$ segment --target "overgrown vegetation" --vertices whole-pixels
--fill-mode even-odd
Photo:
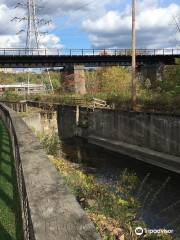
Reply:
[[[120,67],[108,67],[106,68],[98,69],[95,71],[86,71],[86,82],[87,94],[83,96],[68,94],[64,95],[62,91],[56,95],[46,96],[36,96],[36,100],[44,100],[54,102],[58,102],[62,104],[76,104],[75,98],[81,98],[83,103],[87,103],[88,104],[93,97],[99,98],[107,101],[108,105],[114,105],[115,108],[125,110],[131,110],[131,77],[130,70],[126,68]],[[144,111],[152,111],[171,112],[180,113],[180,65],[177,61],[177,65],[173,66],[166,66],[162,72],[162,79],[156,79],[156,75],[150,79],[146,77],[143,81],[141,77],[137,82],[137,110]]]
[[[76,198],[89,217],[94,223],[103,240],[117,240],[115,239],[124,240],[136,240],[138,239],[134,231],[137,226],[146,227],[146,225],[140,217],[141,203],[135,196],[134,192],[135,192],[139,184],[137,176],[125,170],[120,174],[117,180],[113,184],[107,183],[102,183],[97,180],[94,175],[88,174],[81,168],[76,167],[66,160],[64,158],[64,154],[60,151],[58,137],[54,132],[52,135],[38,135],[46,151],[49,155],[50,160],[55,165],[57,169],[64,178],[65,181],[71,191],[76,197]],[[150,240],[156,239],[157,240],[172,240],[171,235],[144,235],[143,239]]]
[[[58,134],[55,132],[51,132],[53,133],[46,135],[47,134],[37,133],[36,134],[43,146],[43,147],[46,151],[46,152],[48,155],[59,156],[60,151],[59,138]]]
[[[137,103],[138,105],[137,110],[155,111],[168,111],[173,112],[180,113],[180,65],[177,61],[177,65],[173,66],[165,66],[161,73],[162,77],[158,80],[155,76],[150,78],[143,78],[139,77],[137,84]],[[113,67],[109,68],[101,69],[94,72],[87,72],[87,89],[88,93],[86,97],[97,97],[106,100],[110,104],[114,104],[117,109],[129,110],[131,107],[131,80],[130,71],[124,68]]]
[[[118,94],[121,92],[129,92],[131,87],[131,77],[129,73],[128,69],[117,67],[107,67],[94,71],[90,72],[86,72],[86,85],[87,91],[88,93],[93,95],[94,94],[101,93],[113,95]]]
[[[18,102],[25,99],[25,96],[21,95],[18,94],[18,93],[11,91],[7,91],[1,96],[1,100],[3,101]]]
[[[104,100],[106,100],[109,105],[113,105],[116,109],[127,110],[131,110],[131,76],[130,69],[122,67],[108,67],[90,71],[86,71],[86,84],[87,94],[81,96],[63,92],[61,74],[51,71],[51,75],[55,89],[55,94],[37,94],[28,96],[28,98],[37,101],[43,101],[52,103],[54,102],[62,104],[69,104],[71,105],[79,103],[81,105],[88,105],[91,99],[95,97]],[[180,61],[177,59],[177,65],[171,66],[166,66],[159,70],[161,73],[161,78],[157,79],[157,75],[152,73],[153,77],[139,77],[137,83],[137,110],[142,111],[148,111],[169,112],[180,113]],[[33,82],[40,83],[44,80],[44,72],[42,75],[34,73],[32,77]],[[7,92],[3,98],[9,100],[22,98],[17,96],[12,93]],[[19,74],[16,78],[20,81],[26,76]],[[7,75],[6,77],[12,79],[11,75]]]
[[[4,84],[21,83],[27,83],[27,72],[9,73],[0,72],[0,84]],[[39,72],[30,72],[30,83],[43,84],[49,85],[49,79],[48,75],[46,71],[43,71]],[[55,90],[58,90],[60,87],[61,77],[61,73],[55,71],[51,71],[51,69],[49,72],[51,77],[53,86]]]

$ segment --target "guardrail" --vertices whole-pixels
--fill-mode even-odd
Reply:
[[[63,105],[78,106],[86,107],[91,108],[110,108],[106,101],[100,99],[94,98],[87,100],[89,99],[85,99],[76,97],[66,97],[62,98],[59,98],[59,102],[50,103],[48,102],[41,102],[28,100],[26,103],[27,103],[27,106],[32,107],[40,108],[44,110],[55,111],[56,111],[59,105]]]
[[[26,100],[20,101],[6,101],[0,100],[0,103],[4,103],[3,104],[17,112],[26,112],[27,110],[27,105]]]
[[[23,223],[24,239],[25,240],[35,240],[34,234],[33,231],[32,223],[30,215],[30,211],[28,201],[26,189],[23,172],[22,167],[21,159],[19,151],[19,146],[17,137],[15,129],[9,112],[6,107],[4,107],[1,103],[0,105],[0,116],[9,131],[9,132],[11,139],[13,151],[13,153],[15,161],[16,177],[17,177],[18,189],[21,202],[21,207]]]
[[[130,56],[133,50],[129,49],[49,49],[51,48],[43,49],[44,48],[36,49],[27,49],[29,50],[22,48],[0,48],[0,56]],[[173,55],[180,55],[180,49],[136,49],[136,55],[141,56],[146,56]]]

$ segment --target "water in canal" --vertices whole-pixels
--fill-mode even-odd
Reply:
[[[129,157],[107,151],[99,147],[89,144],[84,139],[76,138],[61,141],[62,150],[66,159],[72,162],[82,166],[91,174],[97,176],[98,180],[113,183],[123,171],[127,170],[127,171],[136,175],[141,183],[134,194],[137,194],[142,204],[141,216],[144,220],[150,229],[157,229],[162,228],[171,229],[175,231],[177,239],[180,239],[180,189],[179,185],[180,181],[180,176],[171,172],[150,165]],[[54,114],[51,119],[47,119],[47,115],[37,113],[32,116],[24,119],[29,126],[32,127],[37,131],[44,132],[48,132],[53,130],[57,131],[56,115]]]

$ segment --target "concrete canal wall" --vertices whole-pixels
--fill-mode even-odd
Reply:
[[[18,185],[19,195],[20,195],[24,234],[24,239],[27,240],[96,240],[101,238],[96,232],[94,225],[90,221],[74,197],[67,188],[62,178],[50,162],[42,147],[31,131],[20,117],[15,112],[4,105],[0,103],[0,116],[7,128],[11,137]]]
[[[106,109],[96,109],[92,110],[84,108],[63,106],[59,106],[58,111],[58,124],[61,135],[66,138],[68,137],[77,136],[87,138],[89,142],[113,151],[118,152],[161,167],[180,173],[180,116],[167,114],[135,112],[125,112]]]

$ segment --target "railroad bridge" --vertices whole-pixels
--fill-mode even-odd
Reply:
[[[122,66],[131,67],[131,49],[61,49],[0,49],[0,67],[5,68],[43,68],[62,67],[64,72],[63,77],[63,82],[64,90],[82,94],[86,93],[85,82],[85,67],[93,67],[116,66]],[[168,65],[176,65],[176,59],[180,57],[180,49],[136,49],[137,68],[143,78],[159,78],[162,74],[163,66]],[[67,85],[69,81],[71,84]]]
[[[75,65],[96,66],[118,65],[125,66],[131,66],[131,49],[68,49],[32,49],[28,50],[19,48],[17,49],[10,49],[0,49],[0,67],[4,67],[6,68],[10,67],[19,68],[26,68],[59,67],[65,67],[68,65]],[[180,49],[137,49],[136,52],[137,61],[137,65],[154,64],[161,64],[170,65],[175,64],[175,59],[180,57]]]

